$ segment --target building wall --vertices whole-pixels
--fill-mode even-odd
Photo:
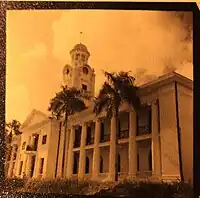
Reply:
[[[175,179],[180,178],[179,158],[178,149],[177,129],[176,116],[175,94],[174,83],[161,87],[159,91],[159,98],[160,120],[160,132],[161,150],[161,154],[162,174],[162,178],[167,180],[168,178]]]
[[[182,86],[183,85],[178,84],[177,86],[178,94],[178,98],[179,104],[178,102],[179,108],[179,119],[181,130],[181,148],[182,154],[183,170],[184,178],[187,182],[189,180],[193,181],[193,90],[187,88]]]
[[[48,123],[44,125],[40,128],[38,129],[39,133],[38,145],[37,150],[36,158],[34,172],[34,177],[40,177],[39,168],[40,170],[40,163],[41,158],[45,158],[44,159],[43,174],[41,176],[44,177],[46,176],[46,170],[48,153],[48,149],[49,133],[51,128],[50,123],[49,121]],[[43,145],[42,142],[42,137],[45,135],[47,135],[47,139],[46,144]]]
[[[177,125],[175,95],[175,90],[174,81],[147,94],[141,99],[150,103],[158,98],[159,99],[160,129],[161,155],[162,179],[168,179],[170,180],[179,178],[180,176],[179,155],[178,150]],[[39,171],[40,163],[40,159],[44,157],[44,162],[43,177],[48,178],[54,178],[56,165],[56,159],[58,142],[59,126],[59,121],[54,121],[52,120],[47,123],[31,129],[29,128],[25,128],[21,137],[21,142],[18,149],[19,153],[15,166],[16,168],[15,175],[18,175],[20,162],[23,161],[22,176],[24,172],[28,173],[28,166],[30,161],[27,157],[31,155],[26,154],[21,150],[23,142],[26,141],[25,149],[28,144],[31,144],[33,133],[38,133],[40,134],[39,138],[35,164],[34,177],[40,176]],[[193,160],[192,156],[193,142],[193,133],[192,129],[193,123],[193,115],[192,102],[193,100],[192,91],[179,84],[178,83],[179,110],[181,133],[181,137],[183,168],[184,175],[186,180],[192,179],[192,165]],[[151,135],[147,134],[150,136],[136,137],[139,146],[138,151],[140,158],[140,172],[148,170],[149,166],[148,156],[151,146]],[[118,151],[121,158],[121,172],[128,172],[128,143],[124,143],[119,145]],[[109,142],[100,144],[100,154],[103,158],[104,165],[103,166],[103,173],[109,173]],[[62,163],[64,139],[64,127],[62,127],[60,142],[57,177],[61,177]],[[76,124],[84,124],[81,122],[94,120],[94,115],[83,115],[79,114],[76,120],[72,122],[69,121],[70,126]],[[121,123],[121,130],[126,129],[128,124],[128,117],[124,116],[120,117]],[[92,171],[92,166],[93,150],[87,150],[86,153],[90,160],[90,174]],[[105,119],[105,134],[110,134],[110,119]],[[47,134],[47,143],[42,146],[42,136]],[[31,122],[35,121],[39,122],[44,117],[37,118],[37,115]],[[149,138],[150,144],[142,143],[144,138]],[[67,161],[65,161],[65,170],[66,166]],[[91,130],[95,130],[93,126]]]

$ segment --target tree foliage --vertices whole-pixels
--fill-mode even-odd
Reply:
[[[140,107],[140,100],[138,92],[138,87],[134,85],[135,79],[134,77],[129,74],[129,72],[126,72],[122,71],[118,73],[110,73],[105,71],[104,74],[105,74],[106,80],[102,86],[100,90],[99,95],[95,98],[95,102],[94,111],[97,115],[101,113],[102,111],[106,111],[108,117],[112,117],[113,113],[115,112],[117,113],[121,104],[125,102],[129,104],[137,111]]]

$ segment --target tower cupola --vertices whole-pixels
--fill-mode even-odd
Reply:
[[[76,45],[75,45],[73,49],[70,51],[71,59],[72,63],[71,63],[73,67],[78,67],[82,66],[87,65],[90,54],[86,46],[81,43]]]

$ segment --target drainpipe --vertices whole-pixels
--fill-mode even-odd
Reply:
[[[179,111],[178,96],[177,87],[177,83],[175,80],[175,98],[176,108],[176,112],[177,130],[178,146],[179,161],[180,175],[182,183],[184,180],[183,170],[182,161],[181,143],[181,135],[180,133],[181,131],[179,119]]]

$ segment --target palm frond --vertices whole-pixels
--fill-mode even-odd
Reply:
[[[103,110],[103,109],[107,107],[107,106],[110,102],[108,101],[112,100],[107,96],[106,95],[103,99],[103,97],[99,98],[97,98],[93,101],[95,102],[94,110],[93,110],[96,115],[99,115]]]
[[[62,89],[60,92],[56,93],[56,96],[50,100],[50,105],[49,103],[48,111],[49,111],[53,112],[51,113],[59,117],[63,114],[67,115],[68,116],[78,111],[85,109],[85,104],[82,98],[82,96],[81,91],[73,87],[71,88],[66,87],[68,86],[62,86],[61,89]]]
[[[112,73],[104,71],[104,75],[105,75],[107,79],[105,83],[103,84],[98,96],[95,100],[94,112],[98,115],[99,114],[104,110],[107,112],[108,117],[112,116],[113,112],[118,112],[120,106],[123,102],[127,102],[127,103],[132,105],[135,110],[139,109],[141,105],[140,98],[138,92],[138,87],[134,86],[135,78],[129,74],[131,73],[122,71],[118,73]]]

